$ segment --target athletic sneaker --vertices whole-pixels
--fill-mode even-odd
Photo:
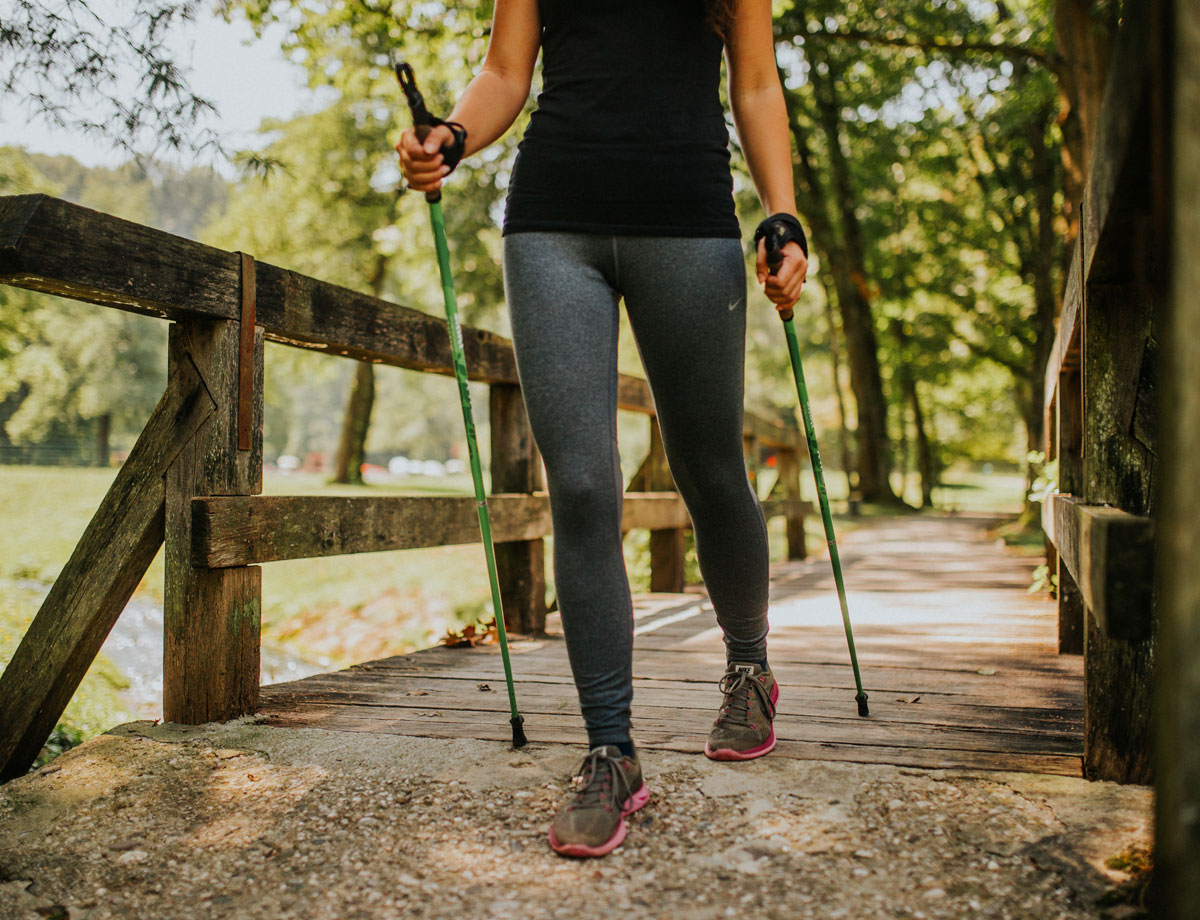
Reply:
[[[552,848],[561,855],[579,857],[597,857],[607,854],[621,844],[626,835],[625,817],[645,805],[649,797],[637,758],[622,755],[617,745],[595,747],[584,759],[572,782],[570,798],[558,815],[549,831],[549,841]]]
[[[718,686],[724,694],[722,706],[711,731],[705,747],[705,754],[712,759],[726,761],[748,760],[764,755],[774,748],[776,739],[772,724],[780,691],[770,670],[763,671],[758,663],[730,662]]]

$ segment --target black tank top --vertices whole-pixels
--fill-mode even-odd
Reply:
[[[552,230],[691,237],[741,237],[733,205],[727,130],[719,94],[722,40],[705,25],[702,0],[538,0],[542,25],[543,89],[518,150],[506,202],[503,233]]]

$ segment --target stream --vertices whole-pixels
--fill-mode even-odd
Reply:
[[[129,686],[121,692],[121,699],[130,714],[136,719],[162,719],[164,625],[163,607],[155,601],[135,595],[126,606],[100,650],[121,672]],[[268,684],[294,680],[330,670],[332,666],[329,662],[311,661],[299,657],[284,649],[263,643],[260,655],[260,683]],[[26,582],[22,585],[37,589],[44,598],[50,584]]]

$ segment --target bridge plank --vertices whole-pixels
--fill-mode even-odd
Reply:
[[[870,740],[818,740],[783,736],[772,755],[797,759],[886,764],[932,769],[970,769],[1016,771],[1077,777],[1081,776],[1080,755],[982,749],[960,749],[932,746],[893,746]],[[511,730],[504,719],[449,720],[448,714],[429,710],[429,716],[380,720],[361,717],[352,712],[308,710],[292,713],[269,713],[263,723],[276,726],[315,727],[335,731],[353,731],[437,738],[467,738],[511,742]],[[637,741],[642,750],[661,749],[695,753],[702,751],[704,734],[687,730],[689,726],[640,720]],[[525,729],[530,741],[552,743],[579,741],[579,730],[570,728],[571,717],[560,716],[552,720],[563,725],[527,722]]]

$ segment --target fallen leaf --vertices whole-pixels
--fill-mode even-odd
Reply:
[[[488,642],[499,637],[493,622],[488,624],[471,624],[466,626],[459,632],[449,632],[439,640],[441,645],[448,647],[471,647]]]
[[[491,692],[490,686],[486,683],[479,683],[477,686],[477,690],[481,692]]]
[[[979,668],[977,673],[984,676],[992,676],[996,674],[996,670],[991,668]]]
[[[428,695],[428,691],[420,690],[411,690],[406,692],[406,696],[421,696]]]

